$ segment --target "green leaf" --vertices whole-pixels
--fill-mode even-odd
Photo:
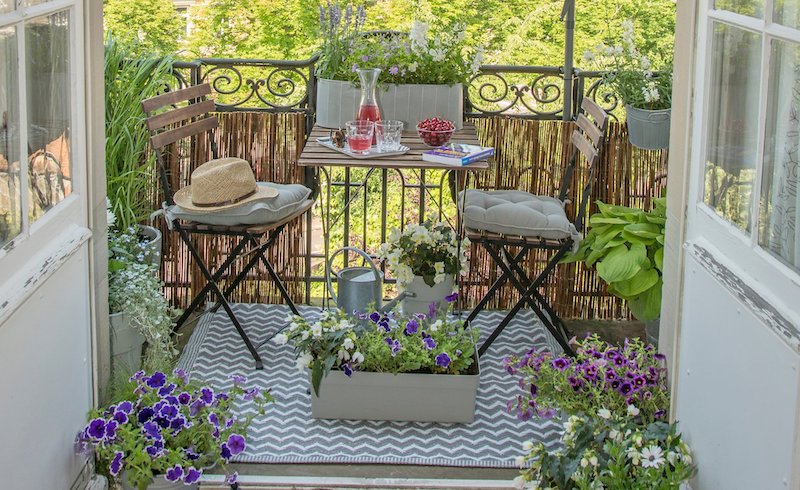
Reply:
[[[616,225],[624,225],[629,224],[629,221],[621,218],[615,217],[605,217],[601,215],[596,214],[591,216],[589,221],[591,225],[605,224]]]
[[[601,278],[610,283],[627,280],[636,274],[649,262],[646,253],[646,248],[640,244],[632,243],[630,249],[624,245],[619,245],[611,250],[605,258],[597,264],[596,269]]]
[[[315,396],[319,397],[321,381],[322,381],[324,372],[324,367],[322,361],[319,359],[315,359],[312,364],[312,386],[314,390]]]
[[[646,321],[655,319],[659,317],[661,308],[661,302],[663,282],[659,279],[655,286],[646,291],[634,299],[628,302],[629,307],[634,317],[641,321]]]
[[[663,273],[663,260],[664,250],[663,248],[659,248],[655,251],[654,258],[655,268],[659,271]]]
[[[659,273],[654,269],[643,269],[629,279],[624,281],[618,281],[613,283],[615,294],[624,299],[628,299],[636,297],[656,285],[659,280]]]
[[[650,223],[634,223],[626,226],[624,230],[629,234],[642,238],[650,239],[654,239],[661,234],[661,227]]]

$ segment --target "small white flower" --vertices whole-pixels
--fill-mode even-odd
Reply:
[[[589,463],[588,459],[584,457],[585,458],[582,458],[580,462],[580,466],[583,468],[586,468],[589,464]]]
[[[437,274],[441,274],[443,273],[445,269],[445,265],[444,263],[440,261],[441,262],[436,262],[434,265],[434,269]]]
[[[350,357],[350,353],[347,350],[343,349],[339,349],[338,354],[337,353],[339,360],[345,361],[349,361],[351,356]]]
[[[522,445],[522,449],[525,451],[531,451],[533,448],[533,442],[531,441],[524,441]]]
[[[413,62],[408,65],[408,71],[413,73],[414,71],[415,73],[418,67],[418,63],[417,62]],[[391,233],[389,239],[392,241],[396,241],[396,239],[394,240],[392,240],[391,235]]]
[[[289,330],[290,332],[294,332],[299,326],[297,323],[293,322],[289,324]]]
[[[640,453],[638,452],[636,448],[632,447],[627,449],[627,455],[628,457],[634,465],[639,465],[641,457]]]
[[[603,419],[608,420],[611,416],[611,411],[606,408],[602,408],[598,410],[597,415]]]
[[[589,459],[589,463],[593,466],[597,466],[598,464],[598,458],[594,455],[592,455]]]
[[[521,468],[525,467],[527,459],[527,457],[523,455],[522,455],[515,457],[515,465],[520,468]]]
[[[278,333],[274,338],[274,342],[278,345],[285,345],[288,341],[288,337],[287,335],[283,333]]]
[[[352,355],[352,362],[355,364],[359,364],[363,362],[364,360],[364,355],[357,351]]]
[[[442,326],[443,325],[443,321],[441,320],[437,320],[431,324],[429,328],[430,332],[434,333],[438,331]]]
[[[673,451],[671,451],[666,454],[666,459],[671,465],[675,465],[676,461],[680,459],[678,453],[677,453]]]
[[[289,314],[285,319],[285,321],[289,322],[293,322],[296,318],[295,315],[291,314]]]
[[[323,326],[319,323],[317,323],[311,326],[311,333],[314,338],[318,338],[321,337],[323,330]]]
[[[620,433],[615,429],[611,429],[609,432],[609,438],[613,440],[617,440],[620,435]]]
[[[342,347],[343,345],[344,349],[350,350],[354,348],[354,343],[352,339],[353,338],[347,337],[343,342]]]
[[[594,52],[588,49],[586,50],[585,50],[582,56],[582,60],[584,64],[590,64],[594,62],[596,57],[595,56]]]
[[[513,483],[514,487],[518,490],[524,490],[526,486],[526,482],[525,478],[521,475],[518,476],[513,479]]]
[[[301,334],[301,340],[306,340],[310,337],[310,333],[308,330],[304,330]]]
[[[641,453],[642,461],[642,467],[647,468],[649,467],[656,468],[660,467],[664,462],[663,451],[660,447],[655,445],[651,445],[643,449]]]
[[[296,365],[299,370],[302,371],[309,367],[309,366],[313,360],[313,356],[308,352],[304,352],[296,359]]]
[[[633,405],[628,405],[627,410],[628,415],[632,416],[633,417],[639,415],[640,411],[636,406],[632,404]]]

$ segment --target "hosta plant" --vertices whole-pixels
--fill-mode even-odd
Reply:
[[[520,489],[557,489],[562,490],[635,489],[677,490],[695,474],[696,470],[690,449],[677,431],[676,425],[658,421],[645,426],[631,423],[626,413],[614,414],[607,412],[600,417],[572,416],[565,422],[561,447],[549,451],[543,444],[530,441],[523,443],[524,454],[517,458],[517,463],[522,469],[520,476],[515,479],[515,486]]]
[[[463,374],[477,368],[474,354],[478,331],[469,329],[461,320],[447,316],[437,304],[432,303],[427,314],[418,313],[410,316],[397,315],[393,312],[383,313],[376,311],[350,316],[340,310],[323,311],[319,320],[310,321],[300,316],[293,316],[287,319],[291,322],[287,331],[275,336],[275,342],[281,345],[290,343],[294,346],[297,358],[297,367],[302,370],[310,369],[313,389],[318,396],[323,378],[333,369],[342,370],[349,378],[356,371],[399,373],[412,372],[442,374]],[[458,295],[454,293],[446,298],[447,302],[454,302]]]
[[[156,478],[182,482],[187,485],[197,482],[205,470],[228,461],[245,450],[247,428],[254,416],[264,413],[264,407],[272,398],[255,387],[245,388],[246,378],[232,375],[232,388],[227,391],[218,391],[207,385],[190,382],[188,374],[178,369],[171,375],[156,371],[149,375],[140,370],[131,377],[127,396],[109,405],[90,412],[87,425],[79,432],[76,441],[76,449],[84,455],[97,457],[98,471],[114,481],[119,481],[124,474],[130,486],[143,490]],[[245,401],[248,416],[239,415],[233,408],[238,399]],[[235,483],[237,475],[231,472],[227,477],[230,484]]]
[[[652,211],[597,202],[599,212],[589,217],[590,229],[576,252],[567,258],[565,262],[583,261],[587,267],[594,267],[601,278],[608,284],[609,292],[627,301],[629,308],[636,318],[643,321],[655,319],[661,314],[662,277],[666,215],[666,198],[655,198]]]
[[[576,342],[574,358],[556,355],[548,351],[529,350],[524,356],[510,356],[504,359],[504,366],[508,373],[520,377],[519,384],[523,391],[508,403],[508,411],[516,411],[519,418],[526,420],[532,417],[551,417],[559,412],[565,415],[586,414],[592,416],[601,416],[607,413],[627,413],[633,420],[645,425],[658,420],[664,420],[669,406],[669,395],[664,356],[655,352],[651,345],[646,345],[638,339],[628,340],[620,347],[608,344],[594,335]]]

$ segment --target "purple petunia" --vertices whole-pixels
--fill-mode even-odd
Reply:
[[[135,372],[129,379],[129,381],[140,381],[145,374],[146,373],[142,370]]]
[[[163,442],[159,441],[155,441],[150,445],[145,447],[146,453],[153,459],[155,459],[162,455],[163,451]]]
[[[180,464],[176,464],[174,467],[170,468],[166,471],[165,476],[166,480],[175,482],[181,480],[184,474],[183,468]]]
[[[173,383],[169,383],[171,384],[166,385],[161,388],[160,388],[158,392],[159,396],[165,397],[172,394],[176,387],[177,386]]]
[[[122,425],[128,422],[129,418],[127,413],[123,411],[119,410],[118,410],[114,412],[113,416],[113,420],[115,420],[118,424]]]
[[[627,396],[628,395],[633,391],[633,385],[629,382],[628,383],[627,381],[620,384],[619,389],[620,394]]]
[[[394,65],[388,69],[390,75],[397,75],[399,72],[399,68],[395,65]]]
[[[243,397],[242,397],[244,401],[250,401],[256,398],[260,395],[260,392],[259,388],[255,387],[254,388],[248,389],[244,391]]]
[[[173,372],[174,376],[182,381],[183,384],[185,385],[189,383],[189,375],[182,369],[175,369]]]
[[[140,410],[138,414],[137,419],[139,423],[143,423],[151,419],[155,413],[154,409],[150,407],[145,407]]]
[[[238,472],[233,472],[227,476],[225,480],[225,484],[230,485],[235,485],[238,480]]]
[[[109,440],[113,440],[116,436],[116,434],[119,424],[116,420],[111,420],[106,423],[105,430],[105,438]]]
[[[151,421],[147,421],[142,426],[142,430],[147,437],[152,439],[161,440],[162,436],[160,430],[159,425]]]
[[[153,389],[160,388],[166,384],[166,375],[161,372],[157,371],[147,378],[145,382],[147,386]]]
[[[451,303],[454,302],[458,299],[458,295],[459,296],[457,292],[455,292],[451,294],[446,296],[445,299],[446,301]]]
[[[389,323],[387,319],[382,319],[378,324],[379,329],[380,328],[384,330],[383,331],[387,333],[391,331],[391,328]]]
[[[184,479],[184,484],[189,485],[198,482],[202,474],[202,469],[198,470],[191,466],[186,472]]]
[[[87,434],[94,439],[102,439],[105,435],[105,420],[101,418],[96,418],[91,421],[88,425]]]
[[[159,415],[164,418],[168,420],[174,419],[178,414],[178,409],[175,405],[165,404],[159,411]]]
[[[346,363],[342,365],[342,369],[344,373],[347,377],[351,377],[353,373],[353,371],[352,367],[350,363]]]
[[[203,401],[207,405],[211,405],[214,399],[214,393],[212,389],[207,387],[205,387],[200,390],[200,394],[199,399]]]
[[[176,432],[181,430],[186,427],[187,421],[186,423],[186,419],[182,416],[179,416],[172,420],[170,424],[170,428]]]
[[[223,443],[220,447],[220,455],[223,459],[227,460],[231,458],[232,456],[231,452],[227,444],[228,443]]]
[[[432,350],[436,348],[436,343],[430,335],[425,335],[427,334],[423,333],[423,341],[422,339],[423,347],[427,350]]]
[[[661,419],[662,418],[666,415],[666,411],[662,409],[663,410],[659,410],[654,413],[654,417],[657,419]]]
[[[436,356],[435,361],[436,365],[442,367],[442,368],[446,368],[450,365],[451,361],[450,357],[446,352],[442,352]]]
[[[369,56],[367,55],[362,55],[360,59],[361,59],[362,62],[367,62],[369,60]]]
[[[206,406],[206,403],[201,399],[196,399],[190,406],[190,416],[196,416],[200,411],[200,410]]]
[[[231,380],[232,380],[234,385],[240,385],[247,382],[247,378],[244,376],[236,374],[234,374],[229,376]]]
[[[118,476],[121,470],[122,470],[124,453],[121,451],[115,451],[114,457],[109,465],[109,473],[113,476]]]
[[[407,336],[412,335],[417,333],[419,329],[419,324],[416,320],[412,319],[407,322],[405,327],[404,334]]]
[[[436,316],[438,310],[438,306],[436,302],[433,302],[428,304],[428,315],[432,318]]]
[[[402,345],[400,344],[399,340],[395,340],[389,337],[385,337],[385,341],[390,348],[392,357],[396,356],[397,353],[402,349]]]
[[[219,427],[219,420],[216,414],[212,412],[211,414],[210,412],[207,418],[208,422],[212,424],[215,427]]]
[[[371,320],[373,323],[377,323],[381,320],[381,316],[376,310],[369,315],[370,322]]]
[[[559,357],[551,362],[552,367],[558,370],[559,371],[563,371],[570,365],[570,361],[562,357]]]
[[[119,403],[116,409],[123,412],[127,414],[131,413],[133,409],[132,403],[129,401],[124,401],[120,403]]]

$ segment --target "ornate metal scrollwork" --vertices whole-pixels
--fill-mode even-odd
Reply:
[[[558,117],[563,111],[562,76],[559,69],[554,67],[517,67],[487,66],[470,80],[467,93],[468,106],[473,116],[506,114],[521,117],[529,117],[545,119]],[[535,75],[528,83],[519,83],[531,75]]]
[[[618,96],[605,81],[601,72],[583,72],[577,76],[583,80],[581,86],[585,86],[586,82],[591,82],[584,92],[584,97],[589,97],[604,109],[612,119],[617,120],[616,110],[619,106],[620,100]]]

